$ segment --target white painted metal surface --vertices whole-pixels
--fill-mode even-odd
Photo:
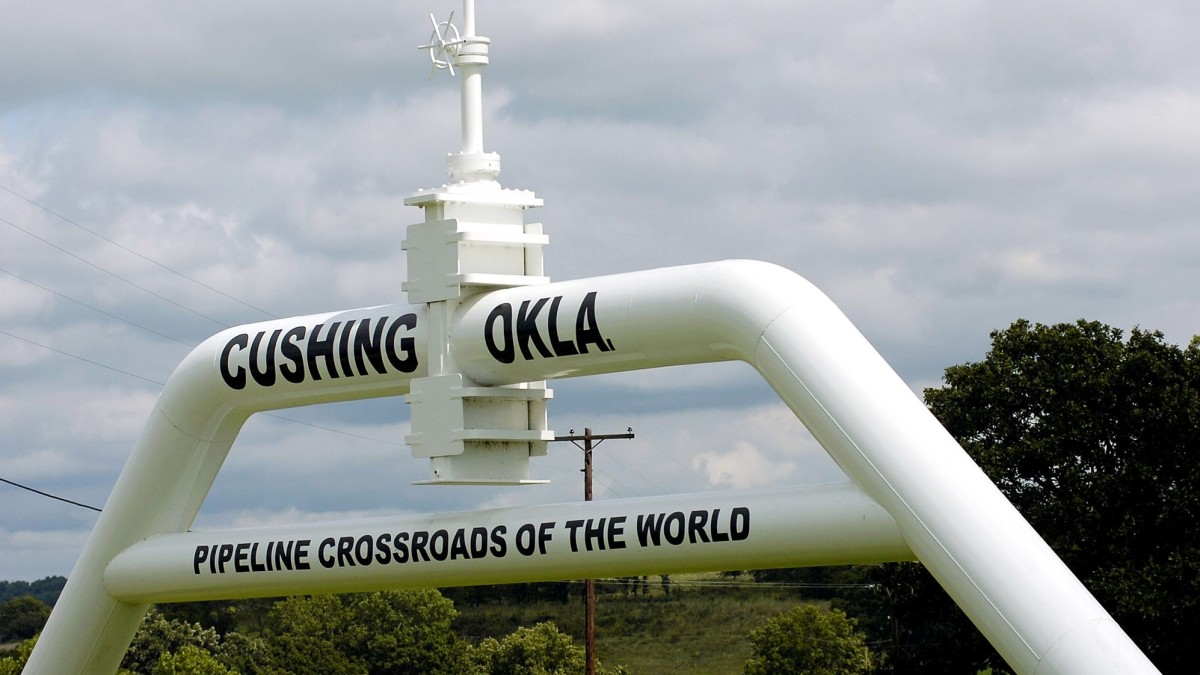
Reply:
[[[541,204],[532,193],[499,187],[499,156],[483,150],[480,68],[488,63],[488,40],[475,34],[473,0],[464,0],[467,29],[461,34],[434,20],[433,65],[462,70],[463,146],[446,161],[452,183],[408,198],[426,217],[409,229],[409,299],[422,306],[396,305],[263,323],[224,331],[196,348],[170,378],[68,581],[25,671],[31,674],[114,673],[150,601],[571,577],[603,571],[624,574],[707,568],[862,562],[918,556],[1009,663],[1021,673],[1156,673],[1152,665],[830,300],[794,273],[764,263],[731,261],[551,284],[542,275],[540,224],[523,222],[523,211]],[[759,371],[862,491],[833,488],[760,494],[708,495],[491,512],[369,521],[294,529],[186,534],[242,424],[254,412],[316,403],[408,394],[413,405],[414,453],[431,458],[435,482],[526,482],[529,457],[545,450],[547,379],[726,360],[744,360]],[[725,514],[727,541],[632,548],[628,525],[652,513],[671,513],[706,514],[708,524]],[[527,525],[531,555],[438,556],[433,534],[443,530],[446,548],[461,531],[464,546],[519,548]],[[570,551],[570,520],[605,520],[597,536],[607,551]],[[412,545],[417,531],[429,534],[420,566],[399,563],[394,543],[402,531]],[[356,564],[379,559],[385,534],[393,564]],[[482,527],[488,541],[471,540]]]
[[[811,566],[913,558],[892,518],[851,484],[827,486],[714,493],[538,506],[458,513],[367,519],[337,523],[156,535],[125,550],[110,563],[105,574],[106,589],[119,602],[136,603],[373,590],[382,588],[431,587],[599,577],[741,569],[747,559],[768,567]]]
[[[1104,673],[1155,672],[1151,664],[826,296],[790,271],[762,263],[733,261],[496,291],[464,303],[453,317],[450,343],[454,361],[473,381],[489,385],[731,359],[744,360],[759,370],[859,487],[894,518],[908,545],[1018,672]],[[197,348],[170,380],[67,585],[61,603],[71,609],[54,613],[31,663],[29,673],[112,672],[146,608],[117,602],[105,590],[102,571],[121,551],[149,536],[186,531],[243,420],[253,411],[326,400],[342,400],[400,393],[423,364],[406,362],[402,355],[421,352],[425,336],[420,311],[392,307],[263,324],[224,332]],[[414,317],[393,334],[397,362],[416,366],[406,373],[385,357],[382,372],[358,368],[353,338],[342,338],[351,320]],[[276,332],[274,384],[260,385],[249,370],[243,345],[268,344]],[[524,334],[515,330],[510,316],[523,304],[545,300],[547,308]],[[299,330],[333,345],[331,354],[285,336]],[[285,356],[289,344],[304,351],[305,379],[294,383],[296,359]],[[248,377],[240,390],[235,385],[243,363]],[[331,339],[328,329],[339,319],[342,327]]]

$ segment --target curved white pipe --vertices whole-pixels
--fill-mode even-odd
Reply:
[[[1107,673],[1157,671],[831,301],[795,273],[764,263],[731,261],[497,291],[468,299],[455,314],[450,339],[454,363],[476,384],[494,385],[739,358],[755,366],[857,485],[893,516],[909,546],[1017,672]],[[267,323],[226,331],[197,348],[171,378],[80,559],[59,604],[70,609],[54,612],[26,670],[29,674],[114,671],[146,607],[118,603],[104,590],[102,571],[121,550],[148,536],[187,530],[245,417],[258,410],[403,393],[410,378],[424,375],[423,362],[410,373],[387,367],[335,379],[323,370],[327,363],[348,373],[357,368],[339,340],[330,362],[320,353],[299,382],[284,381],[283,346],[276,346],[276,381],[268,387],[249,381],[239,390],[228,386],[239,364],[250,370],[244,349],[260,334],[259,346],[302,326],[311,337],[316,326],[404,312],[419,317],[404,333],[414,354],[425,354],[424,317],[419,310],[399,306]],[[255,372],[265,373],[271,369],[260,359]]]
[[[170,602],[319,593],[616,577],[652,573],[680,573],[744,568],[748,559],[760,567],[793,567],[893,561],[913,558],[891,516],[851,484],[733,491],[519,507],[444,514],[398,516],[329,523],[156,535],[124,550],[106,567],[105,582],[108,592],[122,603]]]
[[[172,373],[83,550],[25,668],[26,674],[115,673],[148,607],[116,602],[103,586],[103,570],[121,550],[154,534],[185,532],[190,527],[242,425],[253,412],[318,403],[407,393],[410,378],[423,375],[425,366],[406,357],[425,343],[423,310],[402,304],[267,322],[225,330],[196,347]],[[383,339],[392,336],[393,360],[384,346],[381,371],[364,353],[364,370],[359,368],[354,339],[365,319],[371,321],[366,338],[374,338],[374,328],[384,323]],[[250,357],[257,337],[260,357],[252,370]],[[294,348],[301,349],[300,361],[290,359]],[[298,382],[288,381],[302,370],[306,376]],[[343,350],[340,336],[352,328]],[[274,344],[270,359],[265,346]],[[336,323],[332,343],[326,342]],[[330,358],[324,355],[326,345],[332,350]],[[264,387],[257,379],[273,382]]]
[[[837,307],[811,284],[788,270],[755,261],[729,261],[553,284],[541,288],[504,290],[481,297],[463,312],[453,334],[452,350],[462,371],[481,383],[494,384],[729,359],[743,360],[755,366],[853,481],[892,515],[916,555],[1017,672],[1104,673],[1157,672],[1149,661]],[[529,359],[518,346],[509,364],[503,330],[505,309],[540,297],[559,298],[559,307],[580,308],[586,334],[576,341],[589,353],[545,358],[528,337]]]

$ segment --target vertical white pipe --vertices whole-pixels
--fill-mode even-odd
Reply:
[[[472,37],[476,35],[475,18],[475,11],[474,0],[464,0],[464,37]]]
[[[479,154],[484,152],[483,129],[482,94],[482,78],[481,67],[477,65],[460,65],[461,79],[462,137],[461,153],[466,154]]]

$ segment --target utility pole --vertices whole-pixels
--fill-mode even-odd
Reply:
[[[606,439],[634,439],[632,428],[628,428],[626,433],[608,434],[593,434],[591,428],[585,428],[583,435],[576,435],[572,429],[568,435],[555,437],[554,441],[569,441],[584,451],[584,501],[592,501],[593,463],[593,449]],[[595,617],[595,588],[594,579],[588,578],[585,582],[585,641],[586,675],[596,675]]]

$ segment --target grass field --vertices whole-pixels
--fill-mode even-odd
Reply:
[[[688,672],[702,675],[740,673],[750,654],[749,632],[767,619],[806,601],[798,590],[739,580],[729,580],[711,574],[672,577],[670,594],[665,594],[656,577],[651,577],[646,594],[614,592],[612,584],[599,583],[596,614],[597,652],[604,666],[622,665],[633,675],[669,672]],[[456,624],[460,634],[475,642],[487,637],[503,637],[519,627],[550,620],[582,646],[584,639],[584,606],[581,587],[566,603],[544,602],[523,605],[503,603],[455,604],[460,614]]]

